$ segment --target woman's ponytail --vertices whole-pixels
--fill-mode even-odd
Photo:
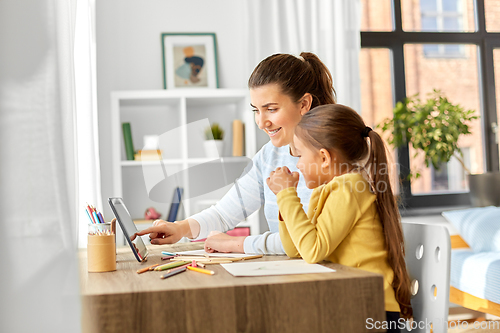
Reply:
[[[249,78],[248,85],[250,89],[255,88],[269,84],[276,84],[280,87],[281,92],[291,97],[294,102],[298,102],[306,93],[310,93],[313,98],[311,108],[321,105],[328,104],[333,104],[336,102],[332,76],[330,72],[323,62],[314,53],[303,52],[298,56],[287,54],[274,54],[261,61],[254,70]]]
[[[317,55],[309,52],[302,52],[300,55],[311,67],[313,74],[315,78],[315,85],[312,87],[310,92],[313,96],[313,103],[311,109],[319,105],[330,104],[336,104],[336,95],[335,91],[333,87],[333,80],[332,76],[330,72],[324,63],[319,59]]]

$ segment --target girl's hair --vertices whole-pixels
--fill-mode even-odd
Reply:
[[[278,84],[282,92],[290,97],[294,102],[298,102],[306,93],[310,93],[313,98],[311,109],[317,106],[327,104],[334,104],[336,99],[331,73],[321,60],[315,54],[307,52],[302,52],[299,57],[289,54],[274,54],[261,61],[254,70],[249,79],[248,86],[250,89],[270,84]]]
[[[376,195],[376,206],[384,230],[385,244],[388,255],[387,260],[394,273],[392,285],[395,291],[396,299],[400,306],[402,317],[409,318],[412,314],[410,300],[411,296],[409,275],[406,268],[404,248],[404,240],[398,207],[390,185],[389,168],[387,162],[386,147],[379,134],[367,127],[359,114],[347,106],[336,104],[319,106],[308,112],[304,115],[296,128],[295,133],[304,143],[318,149],[324,149],[339,154],[351,166],[358,165],[368,157],[367,162],[363,167],[367,173],[372,190]],[[366,138],[370,139],[369,145]]]

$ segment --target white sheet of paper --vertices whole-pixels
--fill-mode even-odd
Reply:
[[[221,264],[221,266],[234,276],[262,276],[281,275],[296,274],[319,273],[324,273],[335,272],[335,270],[318,264],[309,264],[301,259],[296,260],[266,261],[233,263],[227,264]]]
[[[220,252],[214,253],[210,253],[206,252],[202,249],[203,250],[195,250],[187,251],[175,252],[176,254],[186,256],[202,256],[207,255],[211,257],[216,257],[235,258],[241,258],[253,256],[255,255],[253,254],[230,253],[218,253]]]

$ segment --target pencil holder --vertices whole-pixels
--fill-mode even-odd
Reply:
[[[89,224],[87,252],[88,262],[88,272],[107,272],[116,270],[116,246],[114,225],[116,224],[113,222],[105,223]]]

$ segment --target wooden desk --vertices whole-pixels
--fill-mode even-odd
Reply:
[[[211,276],[190,271],[163,280],[159,278],[164,272],[151,271],[141,274],[136,273],[137,269],[163,262],[160,257],[161,251],[175,251],[201,249],[204,243],[183,243],[171,245],[149,247],[150,256],[147,262],[141,264],[137,262],[129,248],[117,249],[117,271],[104,273],[87,273],[86,250],[80,252],[83,332],[95,333],[100,332],[210,332],[214,333],[227,332],[380,332],[374,329],[366,330],[366,318],[371,318],[375,321],[385,320],[383,279],[380,275],[331,263],[324,264],[338,271],[331,273],[254,277],[234,277],[219,265],[207,266],[217,274]],[[266,256],[258,260],[285,260],[286,256]]]

